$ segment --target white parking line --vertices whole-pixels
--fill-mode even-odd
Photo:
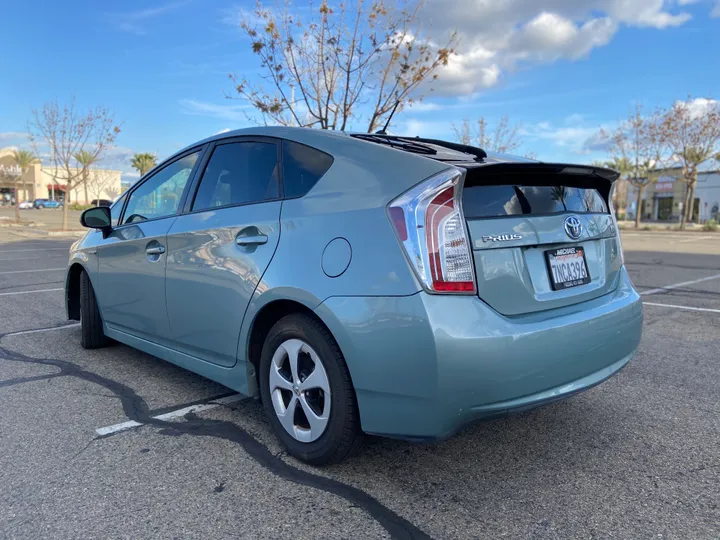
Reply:
[[[44,289],[28,291],[18,291],[12,292],[0,293],[0,296],[6,296],[26,294],[40,293],[45,292],[64,291],[64,288],[54,288],[52,289]]]
[[[674,284],[663,287],[640,292],[640,295],[651,295],[679,288],[685,286],[716,279],[720,279],[720,274],[718,274],[698,279]]]
[[[684,306],[669,304],[657,303],[643,302],[643,305],[656,306],[686,310],[703,312],[720,313],[720,309],[701,308],[688,306]]]
[[[53,271],[67,270],[67,267],[63,267],[61,268],[38,269],[27,270],[23,270],[7,271],[0,272],[0,275],[14,274],[29,273],[46,272]]]
[[[209,410],[220,406],[237,402],[247,398],[241,394],[237,394],[221,398],[205,404],[198,404],[171,411],[152,418],[159,420],[167,420],[184,416],[190,413]],[[142,423],[134,421],[127,421],[122,423],[104,427],[98,428],[94,431],[101,436],[108,435],[143,425]]]
[[[43,251],[41,252],[50,251],[55,251],[60,250],[65,251],[69,253],[69,247],[67,248],[45,248],[23,249],[0,250],[0,253],[9,253],[24,252]]]
[[[715,237],[713,236],[698,236],[700,237],[688,238],[681,240],[676,241],[678,242],[670,242],[673,243],[687,243],[696,241],[701,240],[711,239]]]
[[[21,331],[9,333],[3,337],[31,334],[46,332],[63,329],[79,327],[81,323],[73,323],[71,324],[63,325],[55,327],[31,330]]]

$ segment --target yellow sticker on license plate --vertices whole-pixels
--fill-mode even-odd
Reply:
[[[581,247],[568,247],[545,251],[548,270],[551,285],[553,290],[561,290],[589,283],[591,280],[588,269],[583,248]]]

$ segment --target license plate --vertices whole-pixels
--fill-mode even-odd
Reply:
[[[585,258],[583,247],[568,247],[558,249],[545,251],[545,252],[552,290],[561,290],[589,283],[591,280]]]

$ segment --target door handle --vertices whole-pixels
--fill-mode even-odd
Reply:
[[[255,234],[257,235],[248,236],[236,237],[236,244],[240,246],[261,245],[267,243],[268,239],[267,235],[261,234]]]
[[[160,255],[165,253],[165,249],[164,246],[160,245],[161,246],[148,247],[146,250],[146,254],[151,255]]]

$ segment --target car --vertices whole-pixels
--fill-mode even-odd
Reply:
[[[50,199],[41,198],[39,199],[34,199],[33,204],[34,208],[38,209],[51,208],[62,208],[62,203],[58,201]]]
[[[19,203],[19,208],[22,209],[32,209],[34,205],[33,201],[24,201]]]
[[[89,203],[93,206],[104,206],[109,207],[111,206],[113,201],[108,200],[104,199],[94,199]]]
[[[72,246],[65,282],[67,317],[81,322],[80,343],[89,350],[115,340],[207,377],[247,396],[259,397],[277,438],[291,455],[314,466],[337,462],[356,452],[365,433],[416,441],[445,440],[474,422],[535,408],[591,388],[619,372],[636,353],[642,333],[642,304],[625,269],[619,233],[611,203],[616,171],[589,165],[556,164],[490,154],[479,148],[440,140],[338,132],[277,126],[241,129],[207,138],[168,158],[111,206],[85,210],[80,221],[91,230]]]

